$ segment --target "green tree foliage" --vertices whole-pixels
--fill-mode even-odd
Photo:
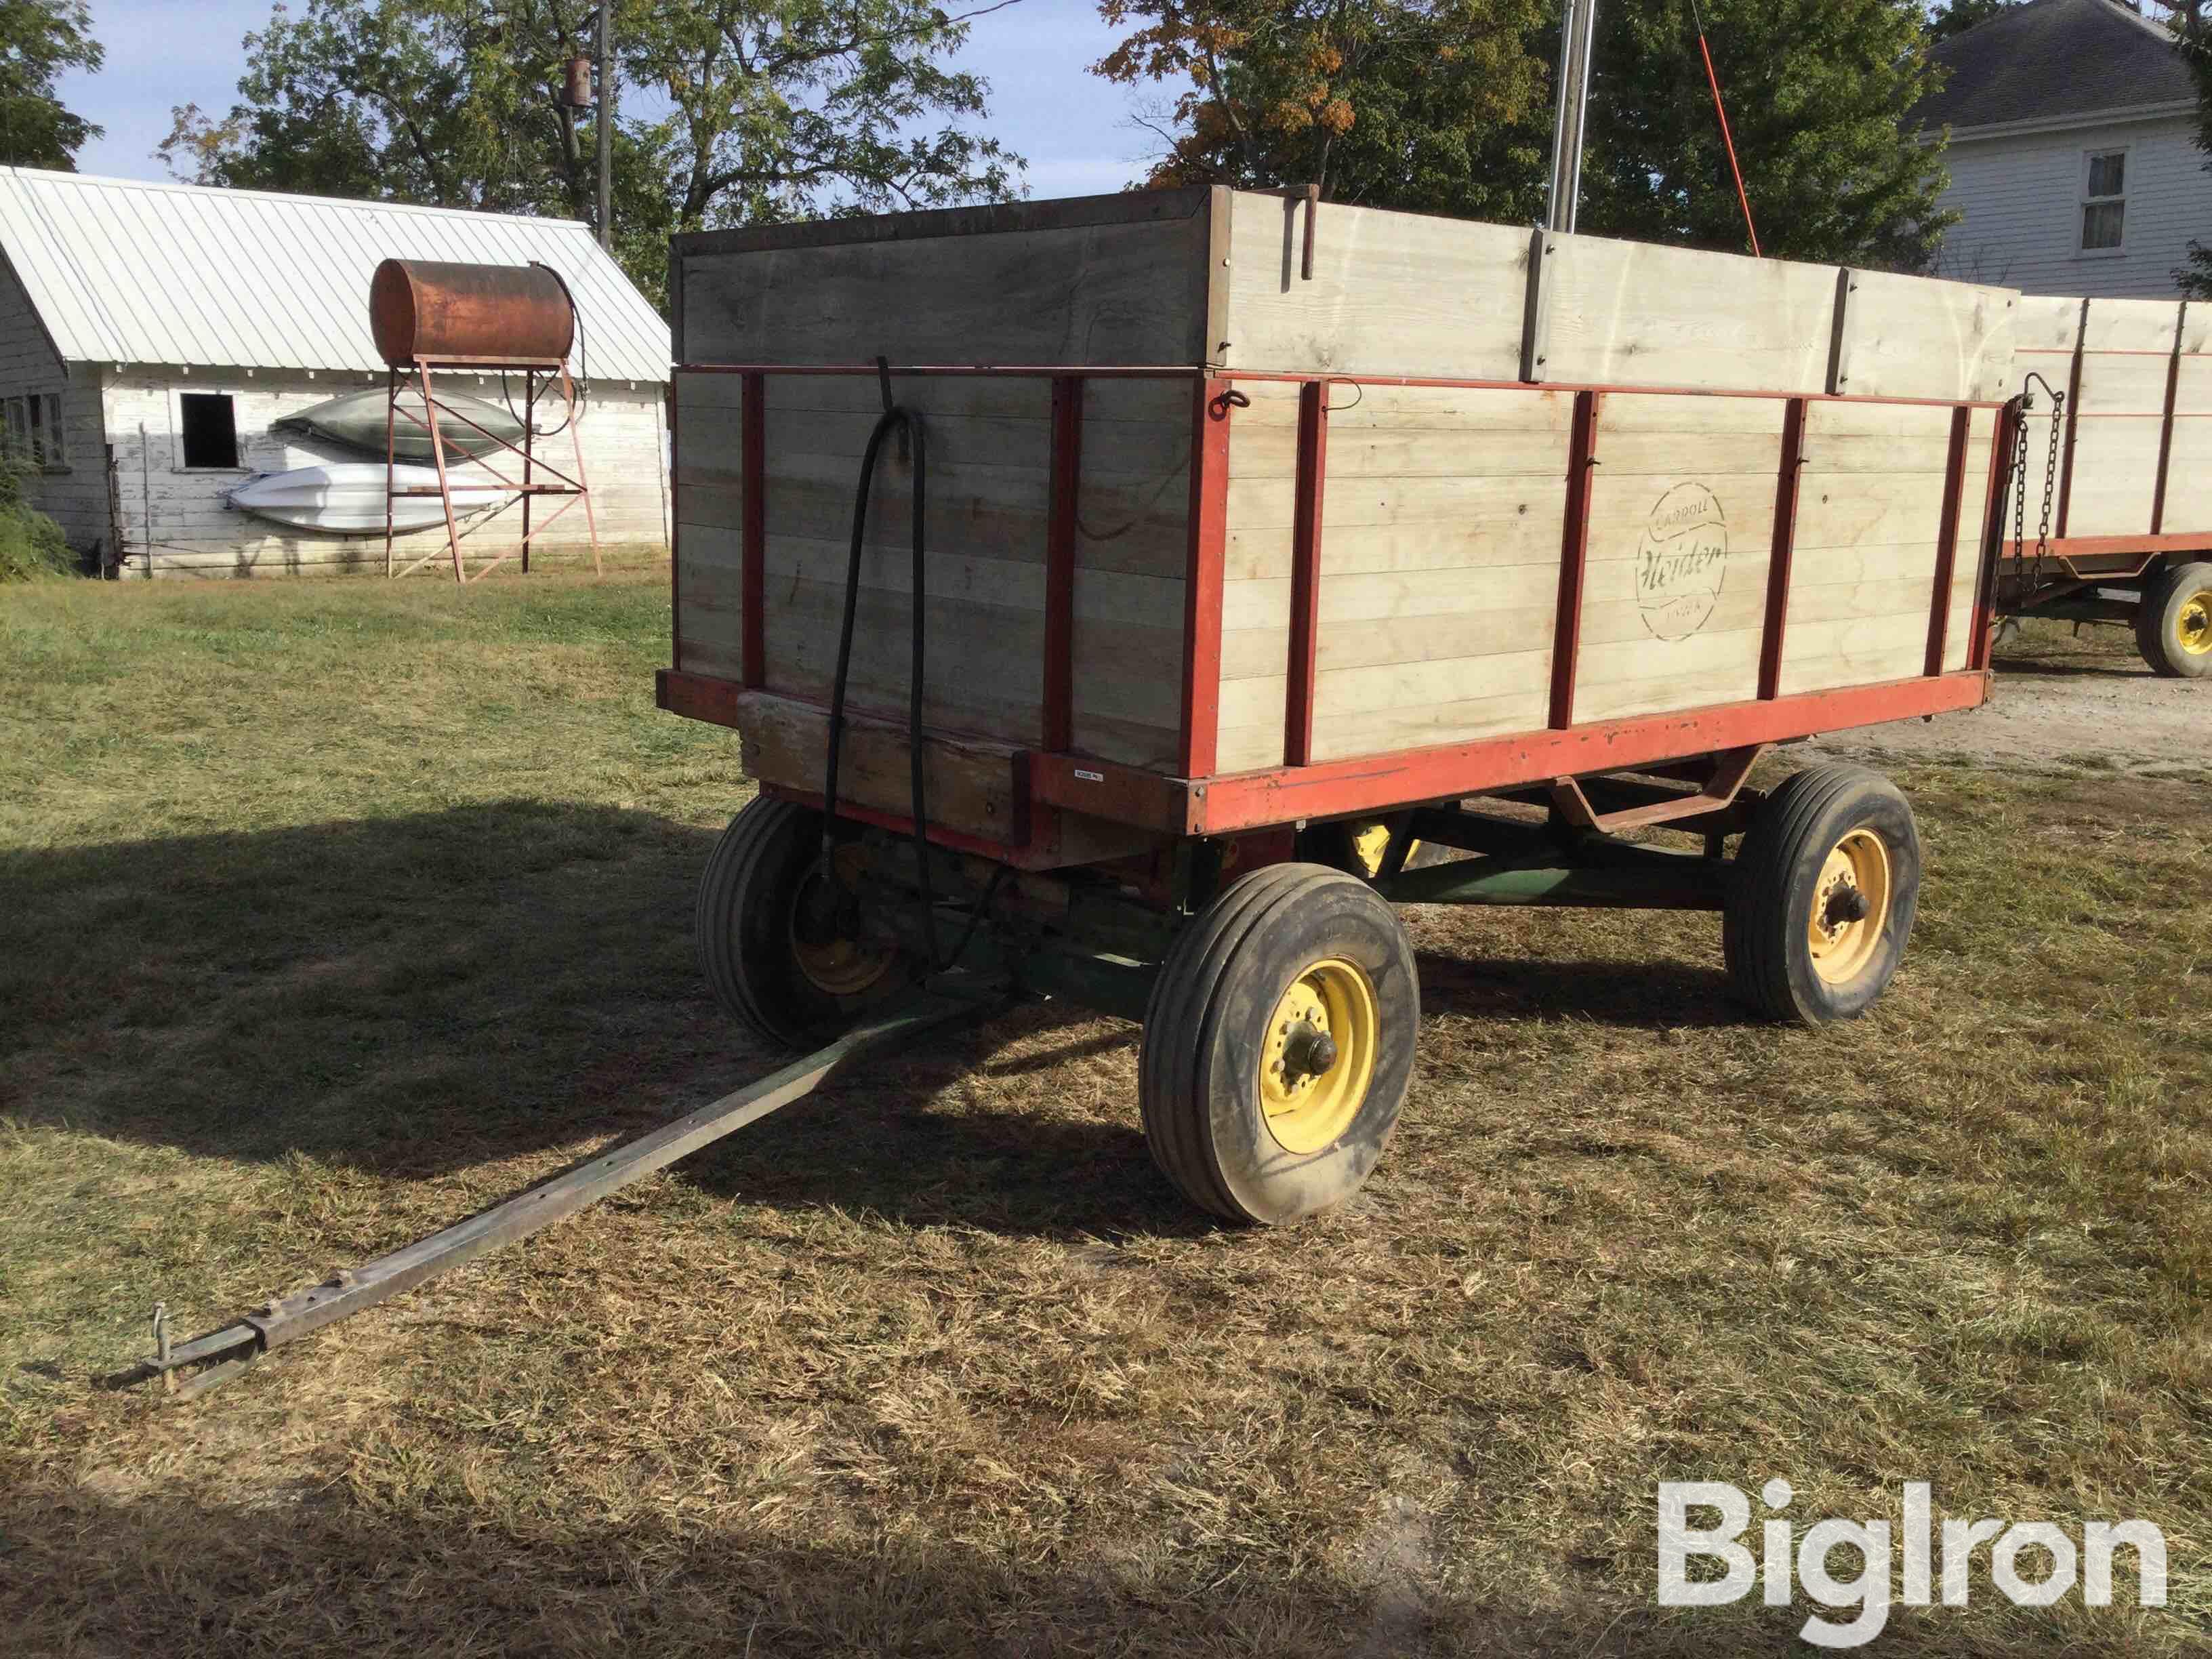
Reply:
[[[986,83],[943,62],[967,38],[966,22],[922,0],[617,0],[613,23],[619,70],[613,147],[616,253],[647,293],[660,294],[670,232],[751,222],[1003,198],[1012,192],[1020,161],[972,125],[984,113]],[[248,36],[240,101],[220,120],[185,105],[161,149],[173,171],[199,182],[592,219],[594,210],[596,118],[559,101],[564,60],[589,48],[596,0],[310,0],[296,17],[279,4],[266,27]]]
[[[1917,0],[1709,0],[1703,18],[1764,251],[1773,257],[1925,270],[1954,216],[1936,207],[1946,181],[1938,149],[1918,141],[1907,113],[1932,85]],[[1691,0],[1651,0],[1601,10],[1582,226],[1595,232],[1746,251],[1747,238],[1698,45]]]
[[[34,462],[0,445],[0,584],[72,574],[76,565],[61,528],[52,518],[31,506],[25,495],[27,482],[40,471]]]
[[[1212,181],[1259,187],[1320,183],[1329,199],[1513,218],[1532,210],[1531,183],[1544,167],[1530,134],[1546,90],[1546,65],[1528,51],[1542,0],[1103,0],[1102,15],[1131,32],[1094,71],[1120,83],[1160,82],[1176,89],[1161,125],[1167,149],[1147,182],[1158,185]]]
[[[1925,33],[1931,42],[1948,39],[1996,16],[2024,0],[1943,0],[1929,8]]]
[[[1508,221],[1540,216],[1547,179],[1559,0],[1102,0],[1102,15],[1133,30],[1096,70],[1119,82],[1158,81],[1173,89],[1161,126],[1168,147],[1152,182],[1218,181],[1270,186],[1321,180],[1332,198]],[[1784,257],[1923,269],[1949,220],[1936,205],[1944,182],[1939,151],[1914,139],[1905,113],[1932,84],[1917,0],[1711,0],[1705,20],[1765,252]],[[1747,240],[1686,0],[1617,2],[1600,8],[1580,226],[1592,232],[1741,250]]]
[[[2190,65],[2197,92],[2197,147],[2212,158],[2212,18],[2206,17],[2203,0],[2179,9],[2170,21],[2177,34],[2179,46]],[[2183,295],[2192,299],[2212,299],[2212,245],[2191,239],[2185,263],[2172,273]],[[2212,171],[2212,159],[2208,159],[2205,170]]]
[[[103,48],[91,37],[88,12],[82,0],[0,0],[0,160],[9,165],[74,171],[76,151],[104,131],[66,109],[55,93],[58,76],[67,69],[98,70],[104,58]]]

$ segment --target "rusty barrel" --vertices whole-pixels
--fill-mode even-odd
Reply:
[[[574,337],[574,319],[568,293],[554,273],[543,266],[514,266],[387,258],[378,266],[371,284],[370,306],[374,340],[386,363],[394,367],[409,366],[417,359],[527,362],[565,359]]]

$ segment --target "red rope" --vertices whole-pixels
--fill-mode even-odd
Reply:
[[[1753,257],[1763,258],[1730,131],[1717,75],[1705,34],[1700,25],[1698,32],[1698,41],[1736,188],[1750,238]]]

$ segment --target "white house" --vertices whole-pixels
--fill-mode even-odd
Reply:
[[[665,436],[671,336],[664,321],[580,222],[0,168],[0,418],[16,447],[40,464],[29,494],[78,548],[129,575],[319,574],[383,567],[383,536],[345,538],[290,530],[227,506],[225,495],[252,475],[364,456],[294,432],[270,432],[271,423],[331,398],[386,384],[368,319],[370,276],[386,257],[504,264],[544,262],[566,280],[577,304],[580,341],[570,364],[585,376],[588,399],[580,431],[602,547],[610,558],[665,554],[669,511]],[[533,558],[583,556],[587,545],[585,514],[574,506],[533,542]],[[511,508],[473,532],[465,551],[487,556],[520,539],[520,515]],[[499,378],[440,374],[437,390],[501,398]],[[400,544],[410,561],[444,543],[443,526]],[[550,463],[573,462],[567,434],[544,442]]]
[[[2116,0],[2031,0],[1937,45],[1931,56],[1951,73],[1947,85],[1917,112],[1928,128],[1950,128],[1946,162],[1952,179],[1942,204],[1964,215],[1942,246],[1937,274],[2017,287],[2029,293],[2123,297],[2171,297],[2192,238],[2212,243],[2212,178],[2197,146],[2197,88],[2169,30]]]

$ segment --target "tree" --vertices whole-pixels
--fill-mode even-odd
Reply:
[[[940,61],[967,38],[966,21],[921,0],[618,0],[613,24],[622,84],[613,145],[615,252],[640,286],[656,296],[665,289],[666,238],[672,230],[1007,196],[1020,161],[967,124],[983,113],[986,83]],[[248,36],[240,100],[221,121],[185,105],[161,151],[173,170],[199,182],[592,218],[596,131],[558,100],[563,60],[587,47],[595,0],[311,0],[297,18],[279,4],[265,28]]]
[[[1249,0],[1103,0],[1107,21],[1142,25],[1095,68],[1109,78],[1187,82],[1168,112],[1155,182],[1303,183],[1319,176],[1337,198],[1506,221],[1540,216],[1547,182],[1552,105],[1547,70],[1558,52],[1559,6],[1514,0],[1301,0],[1275,7]],[[1712,0],[1704,15],[1765,252],[1786,257],[1923,269],[1951,219],[1936,206],[1943,182],[1939,149],[1918,143],[1905,114],[1932,84],[1917,0]],[[1747,240],[1686,0],[1601,6],[1588,125],[1581,228],[1594,232],[1741,250]]]
[[[103,47],[90,35],[90,19],[83,0],[0,0],[0,158],[9,165],[74,171],[76,151],[105,131],[67,110],[56,94],[56,79],[65,69],[98,70],[104,59]]]
[[[1529,143],[1544,88],[1544,64],[1528,50],[1541,0],[1103,0],[1100,11],[1109,24],[1138,26],[1093,71],[1120,83],[1163,82],[1177,88],[1158,130],[1167,147],[1147,181],[1156,186],[1212,181],[1259,188],[1318,183],[1330,199],[1424,210],[1525,217],[1542,158]]]
[[[1777,257],[1915,270],[1927,269],[1954,216],[1936,205],[1946,183],[1939,146],[1921,143],[1909,112],[1934,85],[1917,0],[1706,0],[1702,15],[1764,251]],[[1650,0],[1601,12],[1583,227],[1610,234],[1745,251],[1747,237],[1698,44],[1692,0]]]
[[[2202,3],[2179,9],[2172,21],[2179,46],[2191,69],[2197,95],[2197,147],[2212,157],[2212,18],[2206,17]],[[2183,295],[2195,300],[2212,299],[2212,246],[2194,239],[2189,243],[2186,262],[2172,273]],[[2206,161],[2205,169],[2212,172],[2212,160]]]
[[[2023,0],[1943,0],[1930,8],[1924,31],[1931,43],[1953,37],[1993,18]]]

